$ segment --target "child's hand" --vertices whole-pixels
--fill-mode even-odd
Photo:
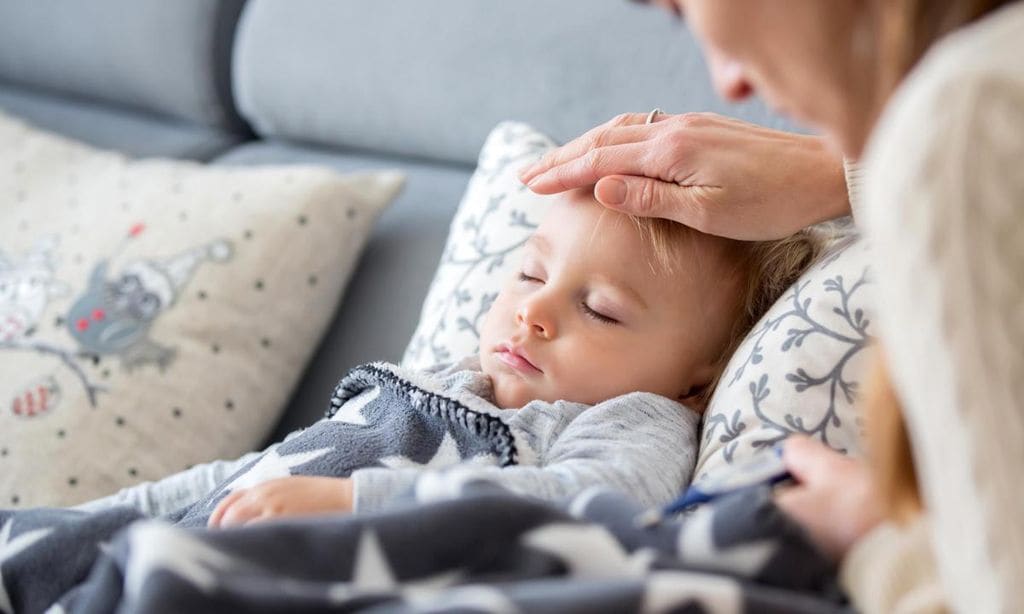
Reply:
[[[234,491],[220,501],[208,520],[208,527],[225,527],[241,525],[283,516],[295,516],[347,512],[352,511],[352,484],[350,479],[312,476],[292,476],[270,480],[253,487]]]

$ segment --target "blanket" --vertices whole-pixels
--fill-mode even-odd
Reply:
[[[131,510],[112,509],[96,515],[63,510],[27,519],[4,519],[0,533],[0,556],[4,557],[0,610],[39,613],[54,603],[51,612],[348,612],[352,611],[397,612],[850,612],[836,584],[833,567],[773,504],[768,488],[751,488],[653,528],[640,528],[634,521],[642,509],[620,494],[593,490],[557,505],[510,494],[492,483],[465,483],[454,493],[417,493],[418,499],[369,515],[285,519],[226,530],[180,527],[163,520],[140,520],[117,532],[109,529]],[[39,552],[37,557],[24,556],[46,537],[85,523],[105,536],[91,565],[78,564],[88,556],[80,550]],[[71,586],[57,586],[50,570],[77,565],[79,577]]]
[[[456,471],[418,482],[414,491],[383,513],[281,520],[234,529],[208,530],[205,522],[217,503],[232,490],[284,475],[348,475],[357,468],[410,463],[436,465],[437,459],[509,466],[531,450],[498,415],[412,383],[395,369],[381,363],[355,368],[338,384],[326,419],[264,452],[199,501],[153,521],[126,505],[90,513],[65,509],[0,510],[0,612],[112,612],[349,611],[371,607],[384,611],[462,610],[483,611],[654,611],[690,607],[690,611],[830,611],[844,608],[831,567],[774,506],[767,491],[756,489],[652,530],[638,529],[634,522],[640,506],[624,495],[594,490],[556,505],[516,495],[487,480],[459,479]]]

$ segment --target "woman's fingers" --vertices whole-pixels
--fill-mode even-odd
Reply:
[[[687,186],[648,177],[624,175],[614,175],[600,179],[595,185],[594,196],[602,205],[623,213],[644,217],[659,217],[673,220],[705,233],[714,234],[713,218],[708,215],[709,207],[714,201],[720,188],[715,186]]]
[[[566,144],[547,153],[537,162],[521,170],[519,176],[523,183],[530,184],[532,180],[553,168],[584,156],[592,150],[613,145],[640,142],[648,139],[654,132],[653,126],[645,124],[647,114],[632,113],[619,116],[589,131]],[[659,115],[657,121],[669,116]]]
[[[533,178],[528,185],[533,192],[540,194],[553,194],[594,184],[603,177],[610,175],[652,175],[651,171],[645,168],[645,161],[651,154],[650,147],[644,142],[635,142],[591,149],[585,154],[555,166]]]

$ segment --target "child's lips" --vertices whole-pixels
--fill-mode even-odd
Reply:
[[[500,361],[521,372],[529,374],[544,373],[540,369],[529,360],[520,349],[506,345],[502,345],[497,348],[495,353]]]

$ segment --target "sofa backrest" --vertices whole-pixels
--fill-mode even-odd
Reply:
[[[86,99],[107,102],[227,129],[239,129],[243,125],[234,109],[230,93],[230,57],[234,28],[244,0],[90,0],[84,3],[53,0],[0,3],[0,81]]]
[[[234,93],[240,111],[259,135],[473,164],[487,132],[501,120],[516,119],[528,122],[562,142],[623,111],[645,112],[656,106],[671,112],[715,110],[769,126],[788,127],[757,102],[733,107],[720,102],[712,91],[701,54],[688,30],[659,10],[620,0],[521,0],[511,1],[451,0],[425,2],[421,0],[249,0],[239,24],[234,57]]]

